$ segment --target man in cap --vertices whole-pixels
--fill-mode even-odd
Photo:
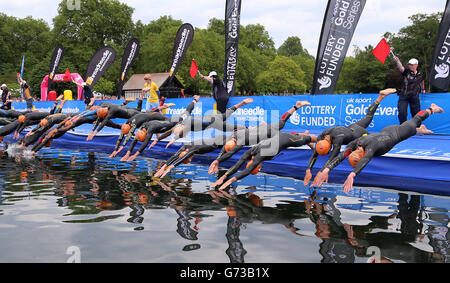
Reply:
[[[0,108],[4,110],[10,110],[11,108],[10,94],[11,94],[6,84],[2,84],[1,87],[1,99],[3,103],[3,104]]]
[[[398,70],[402,73],[402,84],[401,91],[398,92],[399,98],[398,104],[399,116],[399,120],[400,124],[402,124],[409,119],[407,119],[408,105],[410,106],[410,111],[413,118],[421,109],[420,100],[419,94],[426,92],[424,85],[424,74],[418,70],[419,60],[412,58],[408,63],[406,69],[403,65],[398,57],[394,56],[394,59],[397,65]]]
[[[218,74],[214,71],[211,72],[207,77],[203,75],[199,71],[198,73],[201,78],[209,82],[213,85],[213,94],[212,94],[217,104],[217,111],[221,113],[225,113],[227,110],[227,106],[229,99],[229,95],[226,89],[226,87],[223,81],[219,78]]]

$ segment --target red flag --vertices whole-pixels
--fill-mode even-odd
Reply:
[[[71,74],[69,70],[70,69],[67,69],[64,76],[64,81],[70,81],[71,79]]]
[[[199,70],[199,69],[194,59],[193,59],[190,71],[190,74],[192,78],[196,78],[195,77],[197,74]]]
[[[386,39],[383,38],[377,46],[372,52],[372,53],[378,60],[384,64],[388,55],[391,53],[391,49],[389,45],[386,40]]]

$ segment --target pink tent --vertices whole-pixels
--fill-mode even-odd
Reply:
[[[56,74],[54,77],[53,82],[65,82],[69,81],[69,83],[73,79],[78,83],[83,83],[84,81],[80,75],[76,73],[71,73],[71,77],[68,81],[65,74]],[[41,84],[41,101],[47,101],[48,85],[49,77],[47,74]],[[81,87],[77,87],[78,93],[78,100],[82,99],[83,88]]]

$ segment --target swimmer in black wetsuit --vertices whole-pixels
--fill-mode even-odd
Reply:
[[[443,113],[443,109],[433,103],[429,109],[420,112],[412,119],[400,125],[389,126],[383,129],[380,133],[367,135],[357,139],[349,144],[344,152],[340,153],[336,158],[331,161],[323,171],[319,173],[313,184],[315,186],[320,187],[323,183],[328,181],[328,173],[348,157],[352,165],[355,169],[353,171],[348,177],[344,185],[344,190],[347,194],[352,189],[355,177],[363,170],[373,157],[381,156],[389,152],[395,145],[419,133],[419,135],[424,128],[421,128],[422,122],[434,113]]]
[[[254,146],[244,153],[240,160],[231,168],[218,180],[210,187],[216,187],[222,185],[218,190],[223,190],[235,182],[251,174],[256,174],[260,169],[263,161],[270,160],[280,153],[281,151],[290,147],[300,147],[308,144],[312,148],[312,143],[316,142],[317,136],[309,134],[309,132],[304,133],[290,134],[282,133],[269,139],[265,140]],[[232,178],[225,182],[225,180],[237,172],[246,161],[249,161],[246,168],[235,177]]]
[[[195,154],[206,154],[214,151],[224,146],[228,137],[224,135],[219,135],[211,139],[203,141],[196,141],[183,146],[179,151],[172,156],[154,176],[156,178],[163,178],[174,168],[182,164],[182,163],[187,164],[191,162]]]
[[[126,123],[122,124],[121,133],[117,141],[114,151],[110,156],[110,159],[118,155],[123,149],[127,145],[129,141],[134,135],[136,129],[140,127],[144,124],[151,121],[166,121],[170,119],[168,117],[158,112],[150,112],[146,113],[138,114],[129,119]],[[163,104],[168,108],[174,106],[174,104]],[[124,141],[121,147],[120,144]]]
[[[127,161],[129,162],[135,160],[145,149],[152,138],[153,134],[160,134],[169,131],[178,124],[189,118],[196,104],[199,100],[201,96],[194,96],[194,99],[183,114],[178,116],[173,117],[163,121],[150,121],[144,124],[136,135],[134,140],[131,145],[126,154],[120,161]],[[133,150],[139,139],[142,143],[140,148],[134,155],[130,157]]]
[[[30,126],[36,125],[40,123],[40,121],[50,115],[52,115],[56,113],[60,113],[61,110],[62,112],[62,108],[58,108],[58,106],[59,102],[62,97],[61,95],[55,102],[50,112],[42,112],[36,111],[30,112],[24,115],[20,115],[18,118],[19,124],[18,124],[14,134],[14,139],[19,139],[20,135],[21,132],[26,128]]]
[[[187,119],[180,123],[171,130],[165,133],[155,141],[152,144],[149,148],[150,149],[154,146],[160,141],[166,138],[172,134],[175,135],[165,148],[171,147],[170,146],[179,139],[185,137],[190,131],[194,131],[198,132],[203,131],[207,129],[216,129],[225,132],[241,130],[247,128],[244,126],[227,124],[226,121],[237,109],[253,102],[253,99],[249,98],[244,100],[240,103],[230,108],[223,114],[209,115],[202,117],[202,119],[196,118],[191,118]]]
[[[207,81],[212,84],[213,88],[213,97],[215,100],[217,104],[217,109],[220,113],[224,113],[227,111],[227,107],[229,100],[230,96],[227,91],[226,87],[224,83],[218,76],[216,72],[211,72],[208,77],[204,76],[198,71],[199,77]]]
[[[321,133],[318,137],[318,141],[309,162],[304,181],[304,185],[307,186],[312,178],[311,170],[317,160],[319,154],[322,155],[327,155],[330,151],[332,146],[332,150],[329,158],[322,170],[340,153],[342,145],[346,145],[352,141],[366,134],[369,134],[366,129],[372,122],[376,112],[382,100],[391,94],[395,93],[397,89],[387,89],[381,91],[379,96],[375,102],[368,108],[365,118],[347,127],[340,126],[328,129]]]
[[[128,107],[124,105],[119,105],[110,103],[104,104],[97,110],[97,114],[98,118],[96,122],[94,123],[94,127],[87,139],[87,141],[91,141],[105,126],[108,121],[115,118],[124,119],[129,119],[135,116],[135,115],[142,114],[141,110],[142,108],[142,94],[138,104],[137,109]],[[161,106],[151,110],[151,112],[158,112],[162,110],[167,108],[167,106]]]
[[[52,140],[57,139],[63,136],[67,132],[81,125],[86,124],[93,124],[98,118],[96,114],[98,106],[94,106],[89,110],[79,113],[72,117],[68,117],[57,126],[53,129],[48,131],[42,139],[33,147],[32,151],[35,153],[41,149],[45,146],[51,144]],[[110,121],[106,122],[106,126],[116,129],[120,129],[122,125]]]
[[[278,134],[284,127],[286,123],[295,112],[299,109],[303,107],[311,104],[307,101],[297,101],[296,105],[292,108],[286,113],[282,116],[279,122],[271,124],[262,123],[256,127],[242,130],[238,131],[231,136],[227,141],[221,152],[218,157],[210,166],[209,170],[209,174],[218,173],[219,164],[228,160],[235,154],[241,150],[245,146],[251,146],[257,144],[263,140],[270,138]]]

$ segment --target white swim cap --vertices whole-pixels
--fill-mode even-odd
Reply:
[[[216,76],[217,76],[217,73],[214,71],[212,71],[209,75],[209,77]]]

